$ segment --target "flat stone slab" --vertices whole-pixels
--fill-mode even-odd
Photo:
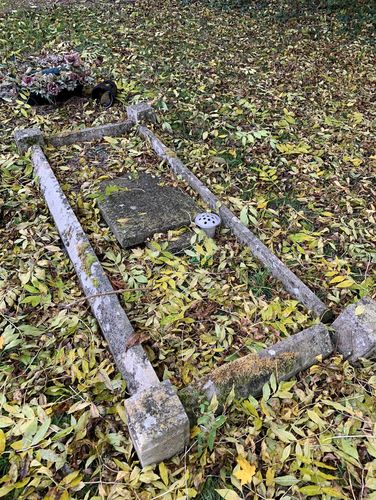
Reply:
[[[368,358],[376,355],[376,302],[370,298],[364,296],[360,301],[345,308],[332,325],[335,333],[335,346],[339,353],[351,362],[356,362],[360,357]]]
[[[102,182],[100,186],[100,195],[98,204],[103,217],[123,248],[134,246],[143,243],[156,233],[162,233],[185,226],[189,226],[200,209],[191,197],[179,189],[163,184],[162,179],[141,171],[137,176],[129,175]]]
[[[135,449],[143,467],[165,460],[183,451],[189,442],[189,422],[188,417],[180,400],[176,394],[170,382],[166,380],[158,385],[137,393],[125,401],[125,406],[128,422],[128,427]]]

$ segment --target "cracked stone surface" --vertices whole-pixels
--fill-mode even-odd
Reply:
[[[143,467],[169,458],[183,451],[189,441],[189,422],[188,417],[180,400],[176,394],[170,382],[166,380],[160,384],[138,393],[129,398],[125,402],[129,430],[135,449]]]
[[[179,189],[171,186],[163,185],[163,181],[159,178],[141,171],[137,176],[127,175],[103,182],[100,186],[100,196],[98,200],[98,204],[103,217],[123,248],[134,246],[145,242],[156,233],[164,233],[170,230],[190,225],[199,209],[191,197]]]
[[[368,358],[376,355],[376,302],[368,297],[364,297],[360,301],[345,308],[332,325],[335,332],[335,344],[337,351],[351,362],[354,362],[361,357]]]

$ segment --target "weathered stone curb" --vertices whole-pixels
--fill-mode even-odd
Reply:
[[[116,137],[121,136],[130,131],[135,124],[149,122],[156,123],[156,116],[152,107],[147,102],[141,102],[127,107],[127,114],[128,118],[126,121],[102,125],[95,127],[87,128],[77,131],[54,136],[46,137],[46,143],[56,147],[82,142],[87,142],[101,139],[107,136]]]
[[[337,318],[332,325],[334,332],[336,350],[351,362],[355,362],[362,357],[367,358],[376,355],[376,302],[368,297],[364,297],[360,301],[345,308]]]
[[[32,160],[35,175],[38,176],[40,187],[60,235],[75,269],[85,295],[90,296],[114,291],[82,228],[59,184],[40,146],[34,146],[32,150]],[[131,394],[160,383],[145,353],[140,345],[135,346],[127,350],[125,348],[126,341],[134,331],[116,295],[112,294],[88,299],[93,313],[97,320],[120,372],[127,382],[127,387]]]
[[[134,105],[127,106],[127,112],[128,118],[137,124],[147,122],[156,123],[156,115],[154,109],[146,102],[141,102]]]
[[[97,140],[107,136],[113,136],[111,137],[121,136],[130,131],[134,125],[134,121],[130,120],[125,120],[127,121],[116,123],[108,124],[96,127],[88,128],[73,132],[69,132],[61,135],[46,137],[46,143],[51,145],[57,148],[63,146],[81,142],[87,142]]]
[[[279,259],[225,206],[218,199],[162,142],[145,126],[139,126],[139,133],[145,138],[149,140],[153,149],[160,157],[168,162],[168,164],[175,175],[180,176],[188,183],[190,187],[196,191],[209,206],[212,210],[217,211],[220,215],[224,224],[229,228],[239,241],[246,245],[250,248],[253,255],[266,267],[275,278],[282,282],[286,290],[325,322],[330,321],[332,315],[325,304]]]
[[[61,188],[40,146],[36,145],[32,149],[32,160],[35,175],[39,178],[40,187],[60,235],[72,262],[93,313],[97,320],[118,368],[127,383],[127,389],[133,396],[126,403],[126,410],[130,425],[130,433],[140,460],[143,465],[161,461],[183,451],[189,439],[189,427],[188,418],[178,398],[173,392],[172,386],[166,382],[161,384],[142,347],[138,344],[126,350],[126,341],[134,331],[115,294],[97,296],[114,291],[90,243]]]
[[[41,146],[44,144],[44,138],[42,133],[39,128],[35,127],[36,128],[30,128],[26,129],[16,130],[14,134],[14,138],[15,142],[20,154],[24,154],[30,147],[37,144]]]
[[[68,132],[58,135],[44,137],[39,128],[32,128],[17,130],[14,135],[14,139],[21,154],[25,153],[30,146],[37,144],[42,145],[45,143],[53,146],[57,148],[63,146],[81,142],[86,142],[98,140],[108,136],[115,137],[121,136],[130,131],[135,124],[149,122],[156,123],[156,116],[152,107],[146,101],[127,107],[127,113],[128,119],[121,122],[106,124],[95,127],[87,128],[72,132]]]
[[[213,370],[210,374],[198,380],[179,392],[179,396],[192,422],[196,419],[199,406],[203,401],[210,401],[215,394],[221,407],[230,392],[234,388],[236,398],[246,398],[250,395],[257,396],[261,393],[263,385],[268,381],[273,372],[278,380],[285,380],[293,377],[299,372],[308,368],[317,362],[317,357],[322,356],[323,359],[331,355],[334,350],[329,332],[325,325],[319,323],[277,343],[271,347],[256,354],[250,354]]]

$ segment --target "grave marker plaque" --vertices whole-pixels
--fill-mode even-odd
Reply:
[[[103,217],[123,248],[134,246],[145,242],[156,233],[164,233],[170,230],[190,225],[196,214],[200,211],[191,197],[178,188],[163,184],[161,179],[145,172],[141,172],[136,175],[131,174],[102,182],[100,186],[100,196],[98,204]]]

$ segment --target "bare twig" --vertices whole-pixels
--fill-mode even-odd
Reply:
[[[81,303],[91,299],[105,296],[110,295],[119,294],[128,291],[137,291],[138,289],[127,288],[123,288],[121,289],[115,290],[96,294],[90,295],[76,300],[68,304],[63,304],[58,307],[61,309],[69,309]]]

